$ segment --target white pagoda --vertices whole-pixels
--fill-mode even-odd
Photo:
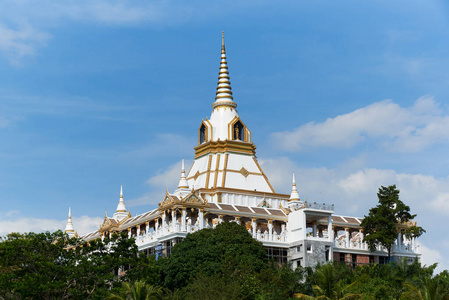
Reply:
[[[202,120],[198,132],[198,145],[194,147],[195,153],[193,164],[186,175],[183,160],[178,188],[172,192],[167,191],[157,208],[134,217],[126,211],[122,187],[116,212],[110,218],[106,215],[98,230],[80,237],[86,241],[105,237],[114,232],[127,232],[129,237],[135,237],[139,250],[149,254],[170,255],[172,247],[183,240],[187,234],[206,228],[213,228],[221,222],[235,222],[245,227],[252,237],[262,242],[266,249],[268,257],[277,260],[280,264],[290,262],[293,268],[297,266],[312,266],[317,263],[335,260],[354,265],[376,262],[382,263],[386,261],[387,253],[386,248],[380,247],[374,252],[370,252],[367,244],[363,242],[363,233],[360,226],[361,218],[335,215],[333,205],[310,203],[301,200],[293,173],[291,194],[276,193],[262,169],[255,155],[256,148],[251,138],[251,132],[237,112],[237,104],[233,99],[225,48],[224,37],[222,37],[221,56],[217,89],[210,119]],[[392,256],[413,259],[420,256],[414,240],[406,240],[399,231],[397,242],[392,249]],[[66,230],[68,234],[74,232],[70,214]]]

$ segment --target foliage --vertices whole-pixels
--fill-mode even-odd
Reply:
[[[164,278],[164,286],[170,289],[180,288],[184,287],[196,277],[200,275],[206,277],[218,274],[225,273],[231,276],[242,276],[246,274],[259,271],[267,266],[266,253],[262,244],[251,237],[247,231],[241,226],[232,222],[226,222],[217,225],[215,229],[204,229],[192,234],[188,234],[184,241],[174,246],[170,257],[161,260],[161,267]]]
[[[112,293],[106,298],[112,300],[154,300],[161,299],[162,295],[162,288],[146,284],[144,280],[140,280],[133,283],[126,282],[122,283],[118,293]]]
[[[0,246],[0,298],[21,298],[44,299],[56,298],[61,299],[75,298],[79,299],[104,298],[108,290],[114,287],[120,281],[126,279],[126,276],[119,277],[115,275],[124,265],[135,266],[137,261],[137,248],[133,239],[127,239],[122,235],[114,235],[111,239],[91,241],[89,245],[76,238],[69,239],[61,230],[53,233],[48,232],[42,233],[28,233],[24,234],[12,233],[3,238]]]
[[[390,258],[392,244],[393,244],[397,237],[398,229],[398,225],[406,223],[414,219],[415,215],[410,215],[410,207],[404,204],[399,198],[399,191],[394,184],[387,187],[381,186],[378,191],[377,195],[380,203],[375,207],[370,209],[368,216],[365,216],[361,224],[365,234],[364,238],[364,242],[367,242],[372,252],[380,245],[386,247],[388,251],[388,257]],[[413,225],[405,229],[405,235],[410,238],[413,237],[418,237],[426,231],[419,226]]]

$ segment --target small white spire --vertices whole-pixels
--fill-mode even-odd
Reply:
[[[113,214],[113,218],[119,221],[123,220],[124,218],[128,216],[128,215],[125,204],[123,194],[123,187],[121,184],[120,193],[120,197],[119,202],[117,206],[116,212]]]
[[[70,238],[74,236],[75,234],[75,232],[71,217],[71,207],[69,207],[68,220],[65,229],[65,233],[69,235]]]
[[[215,108],[219,106],[228,106],[232,108],[236,108],[237,104],[233,100],[232,92],[231,89],[229,73],[227,65],[226,57],[226,53],[224,39],[224,32],[222,32],[221,60],[220,65],[218,81],[217,86],[217,90],[215,100],[216,100],[211,107]]]
[[[188,183],[186,177],[185,170],[184,159],[182,159],[182,167],[180,180],[178,185],[178,189],[189,188]]]
[[[300,199],[299,194],[297,190],[295,177],[295,173],[293,172],[292,184],[292,188],[291,195],[289,201],[299,201]]]
[[[120,197],[119,204],[118,204],[116,212],[118,213],[121,212],[126,212],[126,209],[123,197],[123,188],[121,184],[120,195]]]

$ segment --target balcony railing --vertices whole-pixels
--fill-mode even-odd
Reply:
[[[334,248],[342,249],[355,250],[362,250],[369,251],[369,247],[367,243],[363,242],[360,240],[351,240],[347,241],[346,239],[334,239]],[[418,254],[418,247],[413,245],[412,243],[403,243],[399,245],[395,244],[392,245],[391,252],[393,254],[397,253],[398,254]],[[376,251],[381,252],[388,252],[387,248],[381,245],[376,247]]]

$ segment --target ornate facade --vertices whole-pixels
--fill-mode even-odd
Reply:
[[[367,244],[363,242],[363,232],[360,226],[361,218],[335,215],[333,205],[310,203],[301,200],[296,185],[294,173],[291,194],[276,193],[258,162],[254,152],[256,148],[251,139],[251,132],[237,113],[237,104],[233,99],[223,36],[221,51],[221,58],[216,95],[210,118],[202,121],[198,131],[198,144],[195,148],[194,161],[187,175],[182,161],[180,180],[177,189],[171,193],[167,192],[157,208],[134,217],[126,210],[122,188],[117,209],[112,218],[106,215],[103,222],[96,231],[82,236],[85,241],[109,236],[113,232],[127,232],[129,237],[134,237],[139,249],[149,254],[169,255],[173,246],[189,234],[205,228],[213,228],[221,222],[236,222],[244,226],[252,237],[262,242],[266,249],[268,257],[276,260],[280,263],[290,262],[294,266],[312,266],[319,262],[338,260],[355,265],[373,262],[383,263],[387,256],[386,248],[380,247],[374,252],[369,251]],[[414,240],[405,240],[399,232],[397,242],[392,249],[392,256],[413,259],[420,256]],[[70,236],[75,234],[70,213],[66,231]]]

